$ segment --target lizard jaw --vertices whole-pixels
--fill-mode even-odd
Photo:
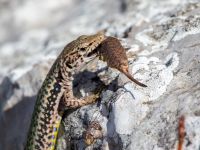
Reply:
[[[97,55],[97,46],[96,48],[87,54],[87,57],[93,57]]]

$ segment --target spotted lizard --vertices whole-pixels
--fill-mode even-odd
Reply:
[[[118,70],[127,76],[130,80],[134,82],[140,86],[144,87],[148,87],[146,85],[140,82],[133,78],[131,74],[129,72],[129,67],[128,60],[125,49],[123,47],[117,38],[111,37],[107,37],[107,39],[103,41],[100,45],[98,49],[98,51],[100,59],[101,60],[105,61],[109,67],[114,68]]]
[[[31,124],[29,130],[25,147],[25,150],[54,150],[59,127],[62,118],[63,112],[63,108],[76,108],[93,103],[99,98],[99,93],[95,93],[80,99],[74,97],[73,94],[72,83],[74,74],[76,69],[80,67],[82,64],[86,63],[98,55],[107,59],[103,59],[106,60],[110,66],[115,68],[124,73],[130,78],[127,72],[127,65],[123,71],[124,67],[116,66],[111,65],[109,59],[112,59],[109,57],[107,58],[105,54],[109,54],[105,48],[110,48],[113,50],[112,46],[108,46],[109,42],[102,45],[102,47],[98,48],[107,38],[103,33],[99,33],[87,36],[85,35],[79,37],[75,40],[66,45],[64,49],[58,57],[52,66],[43,83],[38,93],[37,98],[32,117]],[[119,58],[120,62],[115,64],[120,65],[122,61]],[[142,83],[138,85],[144,86]],[[115,44],[111,42],[110,45]],[[117,42],[117,46],[119,46]],[[100,50],[98,53],[98,49]]]
[[[58,131],[57,132],[62,117],[63,111],[59,111],[61,104],[69,108],[75,108],[83,106],[94,102],[98,98],[98,94],[93,94],[89,96],[82,98],[81,100],[73,96],[72,84],[73,78],[73,74],[75,73],[75,69],[82,64],[87,62],[96,56],[95,50],[102,41],[107,37],[102,33],[96,33],[98,34],[87,36],[83,35],[66,45],[64,49],[58,57],[52,66],[45,79],[38,93],[37,98],[32,117],[31,124],[28,135],[25,150],[55,150],[55,144]]]

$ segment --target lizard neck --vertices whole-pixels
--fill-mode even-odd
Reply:
[[[64,86],[66,82],[66,85],[70,85],[68,84],[72,83],[73,77],[74,73],[75,75],[75,70],[79,70],[77,69],[79,68],[83,65],[87,63],[87,58],[81,53],[77,51],[76,50],[73,54],[69,55],[68,56],[61,59],[60,60],[59,68],[60,70],[60,76],[61,74],[63,81],[62,79],[62,83],[64,83]]]

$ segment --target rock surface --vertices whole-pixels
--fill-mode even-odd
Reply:
[[[37,92],[41,85],[51,65],[64,46],[70,41],[82,34],[89,34],[94,33],[100,30],[105,30],[107,35],[118,37],[127,50],[127,54],[129,58],[130,70],[134,77],[147,85],[147,88],[142,88],[129,81],[126,77],[115,70],[110,68],[106,69],[106,64],[97,60],[87,66],[85,71],[78,73],[74,82],[75,87],[73,93],[77,96],[83,96],[89,93],[102,83],[108,85],[101,94],[101,99],[98,103],[80,108],[71,112],[66,112],[65,118],[63,118],[63,128],[58,143],[57,149],[61,150],[66,149],[97,149],[110,150],[117,149],[130,150],[134,149],[139,150],[149,150],[147,149],[160,150],[177,149],[178,141],[178,124],[180,116],[185,116],[185,130],[186,134],[183,145],[184,150],[194,150],[199,149],[200,142],[199,137],[200,130],[199,126],[200,122],[200,39],[200,1],[181,1],[177,0],[165,1],[153,0],[149,1],[144,0],[140,1],[136,0],[114,0],[106,1],[91,0],[59,1],[59,3],[55,0],[33,1],[29,0],[25,1],[9,1],[1,0],[0,41],[0,125],[1,132],[0,137],[0,150],[9,150],[11,149],[22,150],[29,125]],[[94,120],[98,121],[102,127],[103,138],[98,140],[90,146],[84,145],[83,134],[89,123]]]

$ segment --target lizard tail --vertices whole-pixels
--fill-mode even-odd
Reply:
[[[131,74],[129,73],[128,68],[129,67],[123,67],[119,70],[126,75],[130,80],[142,87],[146,87],[148,86],[140,82],[133,78]]]

